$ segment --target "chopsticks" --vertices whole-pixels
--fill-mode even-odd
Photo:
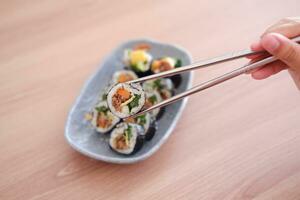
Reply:
[[[273,56],[269,56],[269,57],[253,63],[247,64],[239,68],[222,75],[200,84],[195,86],[192,88],[174,96],[159,103],[147,109],[141,111],[135,114],[129,117],[135,117],[143,114],[157,108],[163,107],[170,104],[175,102],[185,97],[198,92],[219,84],[231,79],[240,75],[268,64],[277,60],[277,58]],[[156,74],[144,77],[127,82],[128,83],[137,83],[142,82],[148,80],[166,77],[189,71],[206,67],[219,63],[225,62],[236,59],[252,55],[256,55],[266,53],[266,51],[259,51],[243,50],[236,52],[230,53],[225,55],[202,61],[194,63],[193,64],[171,70]],[[300,36],[291,39],[295,42],[300,43]]]
[[[266,52],[264,51],[253,51],[246,49],[247,50],[243,50],[236,52],[232,52],[228,54],[220,56],[205,60],[197,62],[194,63],[189,65],[177,68],[163,72],[147,76],[137,79],[127,82],[130,83],[136,83],[143,82],[149,80],[166,77],[172,76],[178,74],[185,72],[207,67],[213,65],[224,62],[248,56],[262,54]]]

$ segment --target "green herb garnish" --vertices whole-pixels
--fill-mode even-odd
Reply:
[[[144,62],[140,61],[142,62],[138,62],[135,64],[131,64],[132,69],[137,72],[144,72],[148,70],[146,65],[147,63],[148,62]]]
[[[109,110],[106,106],[102,106],[94,108],[100,113],[102,112],[103,113],[106,115]]]
[[[157,101],[157,97],[154,95],[151,96],[147,99],[153,104],[155,104]]]
[[[128,128],[124,131],[125,141],[128,146],[129,144],[130,139],[131,141],[132,135],[132,126],[128,125]]]
[[[107,100],[107,94],[103,94],[102,97],[103,102],[104,101]]]
[[[136,117],[137,121],[138,124],[144,126],[146,123],[146,115],[140,115],[142,116],[138,116]]]
[[[182,61],[180,59],[176,59],[175,68],[183,66],[182,65]]]
[[[134,93],[134,98],[133,99],[128,105],[129,110],[130,112],[133,108],[138,106],[139,104],[139,100],[141,97],[141,95],[135,94]]]
[[[153,84],[153,88],[156,89],[160,90],[164,88],[163,87],[161,83],[161,79],[158,79],[154,81]]]

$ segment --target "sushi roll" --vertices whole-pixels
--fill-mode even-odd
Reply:
[[[144,113],[146,114],[140,115],[138,116],[133,118],[133,117],[126,118],[125,122],[130,123],[138,124],[139,125],[143,127],[145,134],[145,139],[147,140],[151,140],[153,137],[157,129],[157,124],[155,120],[153,119],[149,113]]]
[[[153,90],[155,91],[150,92],[146,92],[146,98],[145,102],[144,109],[146,109],[153,106],[154,105],[162,101],[162,99],[160,95],[157,91]],[[150,114],[154,117],[155,117],[159,114],[160,110],[160,108],[157,108],[155,109],[151,111],[150,110]]]
[[[138,78],[136,74],[133,71],[129,70],[119,70],[121,71],[116,71],[113,75],[113,82],[114,84],[121,83],[122,83],[133,80]]]
[[[145,103],[145,94],[142,88],[139,84],[133,84],[119,83],[111,88],[109,92],[108,91],[107,100],[108,106],[111,112],[115,115],[121,118],[124,118],[134,114],[140,111],[143,107]]]
[[[147,49],[126,49],[124,53],[124,61],[125,65],[134,71],[139,75],[142,76],[147,75],[150,70],[150,64],[152,60],[152,56],[147,52]]]
[[[132,154],[136,152],[142,147],[144,140],[144,135],[143,128],[139,125],[130,123],[126,123],[125,122],[118,124],[115,129],[113,129],[112,133],[111,133],[109,141],[109,145],[112,149],[118,153],[127,155]]]
[[[170,98],[173,94],[174,87],[173,83],[170,79],[166,78],[162,78],[160,79],[145,81],[143,84],[143,89],[147,92],[151,92],[155,91],[159,92],[160,95],[163,100]]]
[[[158,73],[174,69],[174,68],[181,67],[181,61],[182,60],[171,57],[164,57],[153,61],[151,65],[151,71],[154,73]],[[173,83],[176,88],[181,84],[182,79],[181,75],[175,75],[170,77]]]
[[[151,65],[151,71],[154,73],[158,73],[170,70],[181,66],[181,61],[178,59],[171,57],[162,57],[164,58],[160,58],[155,60],[154,59]]]
[[[158,91],[162,89],[173,90],[174,88],[174,86],[171,80],[167,78],[159,78],[161,79],[149,80],[144,82],[143,85],[142,84],[144,90],[148,92],[148,91],[151,92],[151,91],[156,90]]]
[[[106,102],[105,101],[101,101],[103,102],[98,103],[92,112],[92,118],[91,122],[94,127],[95,127],[97,132],[104,133],[105,133],[111,130],[120,120],[119,118],[114,115],[110,112]]]

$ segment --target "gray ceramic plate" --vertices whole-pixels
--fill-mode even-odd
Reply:
[[[110,149],[108,143],[108,135],[103,135],[95,132],[88,121],[84,119],[85,114],[89,112],[97,102],[99,94],[107,85],[109,83],[113,73],[117,70],[123,69],[122,60],[124,49],[130,48],[139,43],[147,43],[151,45],[150,53],[156,58],[164,56],[170,56],[178,58],[182,60],[182,64],[186,65],[191,63],[191,57],[188,52],[183,49],[176,46],[162,43],[147,39],[140,39],[136,40],[132,40],[120,45],[109,55],[99,67],[99,69],[86,83],[71,110],[68,117],[65,129],[65,137],[69,144],[76,150],[83,154],[98,160],[119,164],[132,163],[146,159],[159,149],[171,134],[176,125],[185,106],[187,99],[178,102],[171,105],[167,106],[163,115],[158,122],[158,129],[155,135],[151,141],[145,143],[141,150],[136,153],[136,154],[128,156],[117,154]],[[192,81],[192,72],[187,72],[182,75],[182,81],[180,86],[176,89],[175,93],[180,93],[191,87]]]

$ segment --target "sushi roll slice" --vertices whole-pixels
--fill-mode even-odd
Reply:
[[[178,59],[171,57],[164,57],[153,61],[151,65],[151,71],[154,73],[158,73],[166,71],[179,67],[181,67],[182,64],[180,59]],[[172,81],[176,89],[182,82],[182,78],[180,74],[172,76],[170,78]]]
[[[109,144],[112,149],[118,153],[127,155],[132,154],[136,152],[142,147],[144,140],[144,135],[143,128],[139,125],[130,123],[126,123],[125,122],[118,124],[115,129],[114,128],[110,136],[109,143]]]
[[[160,58],[155,60],[154,59],[151,65],[151,71],[154,73],[158,73],[170,70],[181,66],[181,61],[178,59],[171,57],[162,57],[164,58]]]
[[[129,70],[119,70],[121,71],[116,71],[113,75],[113,82],[114,84],[121,83],[122,83],[133,80],[138,78],[138,77],[133,71]]]
[[[126,49],[124,53],[124,61],[126,66],[127,66],[137,73],[137,74],[141,76],[147,74],[148,71],[150,71],[150,64],[152,60],[152,56],[148,53],[146,49]]]
[[[126,118],[125,122],[130,123],[138,124],[139,125],[143,127],[145,134],[145,139],[147,140],[151,140],[153,137],[157,129],[157,124],[155,120],[153,119],[149,113],[144,113],[146,114],[140,115],[138,116],[133,118],[133,117]]]
[[[119,83],[111,88],[109,92],[108,91],[107,100],[108,106],[112,113],[117,116],[121,118],[124,118],[134,114],[140,111],[143,107],[145,103],[145,94],[142,88],[139,84],[135,84]]]
[[[162,99],[160,95],[157,91],[153,90],[155,91],[150,92],[146,92],[146,98],[145,102],[144,109],[146,109],[153,106],[154,105],[162,101]],[[160,108],[157,108],[155,109],[151,111],[150,110],[150,114],[154,117],[155,117],[159,114],[160,110]]]
[[[159,79],[146,81],[143,83],[143,87],[144,91],[149,92],[155,91],[159,92],[160,95],[163,100],[170,98],[173,94],[174,87],[173,83],[170,79],[166,78],[163,78]]]
[[[120,120],[120,119],[111,113],[105,101],[101,101],[103,102],[98,103],[92,112],[92,118],[91,122],[94,127],[95,127],[97,132],[104,133],[106,133],[112,129]]]
[[[144,82],[142,86],[145,91],[150,92],[154,90],[156,90],[158,91],[162,89],[173,90],[174,88],[174,86],[171,80],[167,78],[159,78],[161,79],[149,80]]]

